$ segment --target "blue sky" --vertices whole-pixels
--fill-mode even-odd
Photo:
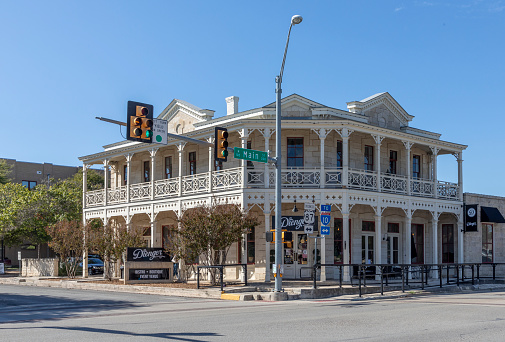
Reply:
[[[65,165],[80,165],[77,157],[101,151],[104,145],[122,140],[118,126],[94,120],[99,116],[125,121],[127,100],[154,104],[156,114],[160,112],[176,97],[202,108],[216,110],[216,117],[226,114],[225,98],[232,95],[240,97],[240,111],[259,107],[275,101],[275,77],[278,73],[291,16],[297,14],[304,16],[303,23],[293,29],[283,81],[283,96],[296,93],[331,107],[346,109],[346,102],[362,99],[379,92],[388,91],[414,119],[410,126],[441,133],[443,140],[469,145],[464,154],[464,191],[505,196],[503,137],[505,110],[499,102],[505,95],[505,0],[416,1],[80,1],[18,1],[0,0],[0,99],[4,123],[0,141],[0,157]],[[439,180],[457,181],[457,163],[453,156],[439,157]]]

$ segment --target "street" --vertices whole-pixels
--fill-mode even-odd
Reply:
[[[381,300],[342,300],[337,297],[321,300],[304,300],[277,302],[255,301],[246,302],[240,301],[211,300],[122,293],[73,290],[24,286],[0,285],[0,341],[117,341],[132,340],[153,341],[162,339],[178,341],[341,341],[503,341],[505,328],[505,292],[440,294]]]

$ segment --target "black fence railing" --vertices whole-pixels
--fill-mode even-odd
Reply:
[[[219,271],[219,280],[221,291],[223,291],[224,287],[224,268],[227,267],[234,267],[241,266],[243,270],[245,287],[246,286],[248,285],[247,277],[248,279],[247,268],[247,264],[226,264],[222,265],[202,266],[197,266],[197,270],[196,274],[197,278],[197,289],[200,289],[200,270],[203,269],[218,269]]]
[[[505,263],[463,263],[459,264],[318,264],[314,265],[312,274],[313,288],[316,289],[318,285],[317,280],[317,270],[323,267],[335,268],[339,270],[338,278],[340,287],[342,289],[344,273],[348,273],[350,279],[351,285],[354,285],[354,280],[358,280],[359,296],[362,297],[362,287],[367,287],[367,281],[376,284],[380,281],[381,293],[383,296],[385,290],[384,286],[389,286],[392,280],[401,281],[401,288],[404,293],[406,287],[413,288],[419,287],[423,289],[427,286],[438,286],[441,288],[445,285],[465,283],[470,283],[474,285],[476,280],[485,279],[491,279],[496,280],[497,276],[497,267],[502,268],[498,274],[501,278],[505,276]]]

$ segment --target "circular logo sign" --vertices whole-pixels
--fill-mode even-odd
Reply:
[[[469,217],[474,217],[476,214],[476,210],[473,208],[469,208],[467,212],[467,213]]]

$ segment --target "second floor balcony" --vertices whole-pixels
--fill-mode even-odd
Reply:
[[[85,208],[153,200],[159,200],[200,194],[243,189],[275,189],[275,169],[267,166],[263,169],[253,169],[241,167],[197,174],[126,185],[113,188],[85,192]],[[443,181],[415,178],[387,173],[339,167],[340,168],[291,168],[282,170],[282,187],[286,189],[351,189],[384,193],[442,199],[447,200],[460,200],[461,190],[458,184]]]

